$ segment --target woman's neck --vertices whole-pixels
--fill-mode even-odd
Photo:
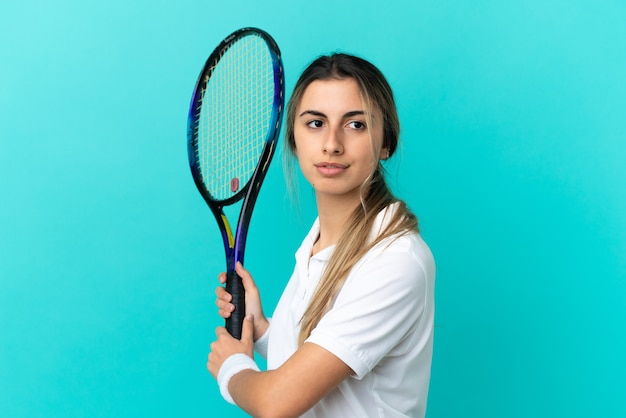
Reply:
[[[337,243],[346,226],[348,220],[357,206],[361,204],[360,200],[348,199],[340,199],[317,196],[317,205],[320,229],[319,236],[314,245],[312,251],[312,256],[320,251]]]

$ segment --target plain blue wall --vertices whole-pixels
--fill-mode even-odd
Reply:
[[[381,66],[395,90],[403,124],[403,149],[390,171],[395,189],[412,205],[438,261],[436,340],[428,418],[471,417],[626,417],[626,116],[626,4],[621,1],[422,1],[375,2],[331,1],[121,1],[42,1],[4,3],[0,18],[0,417],[195,417],[246,416],[224,402],[205,366],[207,349],[219,320],[212,301],[216,274],[224,268],[223,256],[213,219],[193,185],[186,161],[186,114],[194,82],[208,54],[225,35],[242,26],[261,26],[275,37],[283,52],[289,90],[302,67],[318,54],[339,50],[360,54]],[[272,167],[254,215],[246,265],[255,273],[270,313],[291,271],[294,251],[313,218],[311,193],[303,189],[300,216],[293,217],[278,156]]]

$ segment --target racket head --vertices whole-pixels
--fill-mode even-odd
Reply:
[[[251,188],[252,183],[261,181],[272,157],[279,131],[284,101],[283,68],[279,48],[269,34],[259,28],[244,28],[236,31],[223,40],[208,58],[195,86],[188,117],[188,153],[191,171],[196,185],[207,203],[218,217],[222,207],[233,204],[245,196]]]

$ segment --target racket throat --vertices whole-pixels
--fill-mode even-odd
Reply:
[[[228,247],[232,249],[234,248],[235,240],[233,233],[227,218],[223,213],[221,217],[224,227],[226,236],[224,241],[228,243]]]

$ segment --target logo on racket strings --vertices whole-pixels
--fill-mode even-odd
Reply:
[[[230,186],[231,192],[235,193],[236,192],[239,190],[240,183],[238,178],[237,177],[233,177],[230,182]]]

